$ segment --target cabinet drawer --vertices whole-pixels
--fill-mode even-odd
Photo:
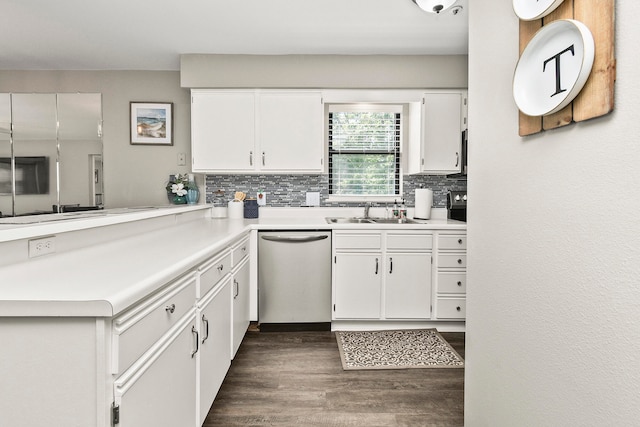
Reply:
[[[382,237],[380,233],[334,233],[333,238],[334,244],[336,249],[381,249]]]
[[[142,302],[115,319],[113,323],[114,332],[113,359],[112,373],[122,372],[137,359],[152,345],[187,313],[193,308],[196,295],[196,273],[190,273],[165,288],[157,294]]]
[[[437,319],[462,319],[466,318],[466,299],[462,298],[439,298],[437,301]]]
[[[386,238],[387,250],[431,250],[433,238],[432,234],[420,233],[388,233]]]
[[[206,262],[199,268],[200,274],[200,284],[197,297],[201,298],[207,294],[221,279],[231,272],[231,252],[226,249],[223,253]]]
[[[454,254],[438,254],[438,268],[466,268],[467,258],[466,254],[462,253],[458,253]]]
[[[232,266],[234,267],[238,265],[249,253],[250,247],[249,238],[248,236],[243,239],[237,244],[232,247]]]
[[[438,293],[451,293],[462,294],[466,293],[466,273],[444,272],[439,272],[438,275],[437,289]]]
[[[466,249],[467,243],[467,239],[466,235],[438,235],[438,248],[442,250],[447,250]]]

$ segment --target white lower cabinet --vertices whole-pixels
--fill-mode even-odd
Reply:
[[[229,276],[220,283],[199,301],[197,313],[199,326],[200,350],[197,355],[198,359],[198,426],[202,425],[221,386],[231,363],[231,350],[229,344],[231,337],[231,298],[232,281]]]
[[[464,320],[466,317],[466,265],[467,261],[466,248],[466,233],[451,233],[439,232],[437,238],[437,246],[438,250],[437,261],[436,299],[435,306],[435,315],[438,320]]]
[[[0,317],[0,341],[6,345],[0,355],[0,376],[6,384],[29,384],[29,387],[0,387],[0,426],[27,427],[46,425],[82,427],[201,427],[229,369],[232,358],[249,326],[250,275],[249,238],[245,233],[231,244],[142,298],[114,318],[78,317]]]
[[[427,320],[431,318],[431,264],[432,233],[423,231],[389,231],[335,230],[333,234],[333,320]]]
[[[199,337],[196,327],[195,309],[188,314],[142,357],[114,382],[115,406],[113,424],[122,427],[170,427],[195,425],[194,403],[196,399],[196,355],[199,350]]]
[[[333,296],[333,319],[380,319],[382,275],[382,253],[367,254],[355,253],[338,253],[334,255],[333,272],[334,289]]]
[[[430,284],[431,272],[431,253],[388,253],[386,259],[385,292],[385,310],[384,317],[388,319],[429,319],[431,315],[431,288]],[[417,281],[416,278],[423,278]]]
[[[233,279],[232,296],[232,320],[231,355],[232,359],[236,354],[250,323],[250,298],[249,294],[250,284],[250,269],[249,258],[244,258],[239,265],[234,266],[232,275]]]

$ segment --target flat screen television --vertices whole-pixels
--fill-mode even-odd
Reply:
[[[39,194],[49,194],[49,158],[45,156],[25,156],[25,157],[15,157],[16,183],[16,195]],[[12,190],[11,183],[11,158],[7,157],[0,157],[0,194],[11,194]]]

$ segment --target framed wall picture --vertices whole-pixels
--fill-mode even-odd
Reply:
[[[131,144],[136,145],[173,145],[173,103],[167,102],[130,102],[130,111]]]

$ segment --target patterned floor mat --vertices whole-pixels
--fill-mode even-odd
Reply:
[[[344,370],[373,369],[443,368],[464,368],[464,361],[460,356],[442,337],[435,328],[418,330],[362,331],[336,331],[335,333]]]

